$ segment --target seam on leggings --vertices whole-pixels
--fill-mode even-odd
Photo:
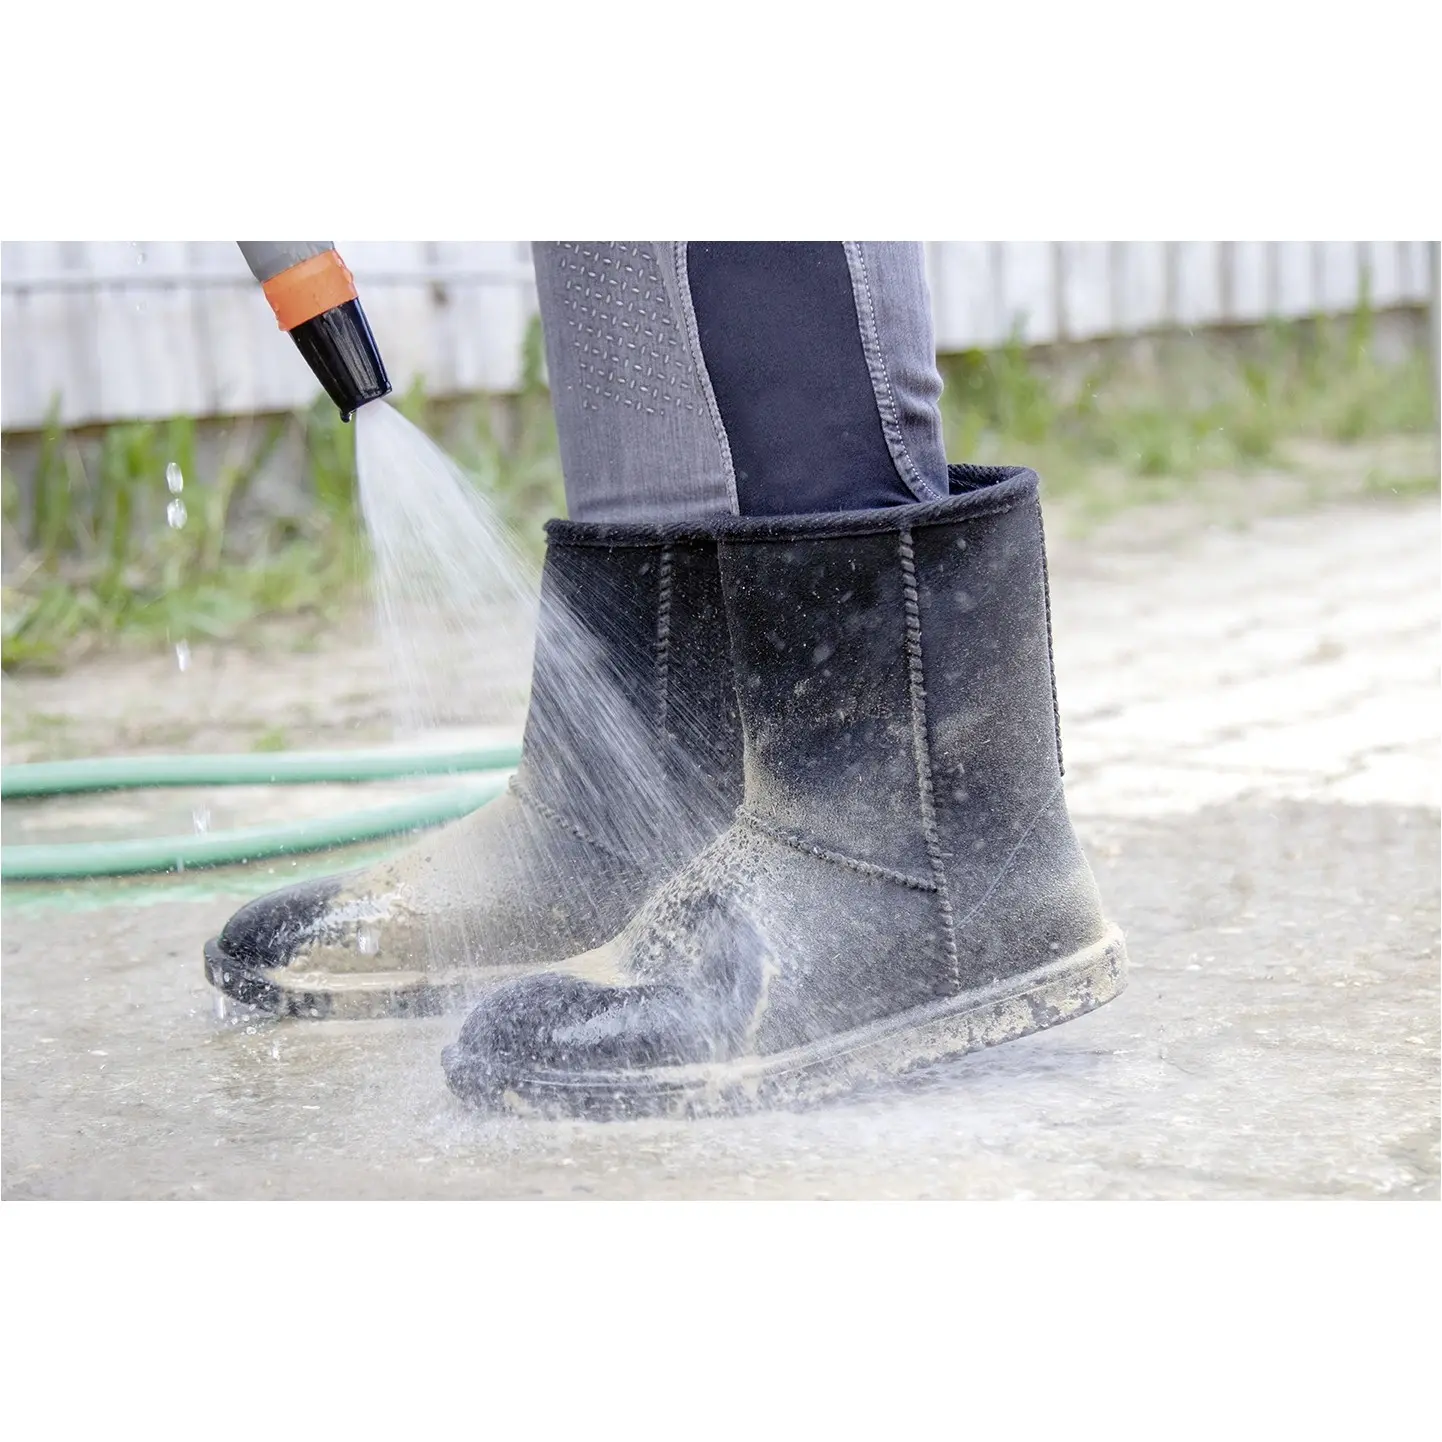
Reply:
[[[656,709],[655,722],[658,736],[665,737],[667,733],[671,621],[673,589],[673,548],[664,544],[660,550],[655,662]]]
[[[1041,567],[1049,668],[1058,770],[1064,777],[1064,766],[1060,725],[1059,702],[1056,680],[1050,593],[1047,555],[1042,510],[1038,499],[1035,506],[1035,512],[1041,556]]]
[[[677,287],[677,295],[681,316],[681,324],[720,449],[732,515],[741,514],[733,460],[729,445],[729,439],[720,415],[699,339],[699,331],[690,289],[687,265],[687,242],[665,242]]]
[[[929,730],[926,709],[925,676],[919,598],[912,537],[909,530],[902,530],[899,539],[899,553],[904,585],[905,629],[914,748],[923,834],[942,920],[944,948],[954,987],[960,989],[960,970],[956,936],[956,925],[946,877],[943,848],[936,816]]]
[[[734,819],[751,827],[769,838],[815,858],[860,874],[892,882],[914,890],[931,892],[936,889],[933,882],[858,859],[817,845],[807,840],[803,836],[764,820],[743,806],[736,811]]]
[[[900,422],[894,392],[881,343],[875,305],[865,255],[860,242],[844,241],[843,248],[847,260],[858,317],[861,341],[885,440],[900,478],[918,499],[925,501],[938,498],[932,488],[925,483],[910,454]]]
[[[538,798],[513,775],[509,783],[509,789],[523,803],[545,819],[614,861],[633,870],[637,869],[632,861],[601,841],[564,815]]]

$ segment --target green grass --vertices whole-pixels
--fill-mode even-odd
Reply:
[[[321,607],[362,573],[351,500],[339,496],[327,434],[330,420],[318,410],[300,417],[268,421],[260,443],[244,463],[222,464],[212,476],[198,476],[193,420],[126,424],[107,427],[98,447],[83,447],[52,420],[45,428],[29,514],[24,514],[14,476],[4,475],[6,526],[21,542],[25,556],[4,588],[3,661],[5,669],[54,663],[78,644],[122,636],[147,641],[226,637],[259,615]],[[244,555],[237,554],[229,534],[233,508],[289,426],[301,430],[319,505],[304,523],[279,523]],[[186,521],[179,529],[166,524],[166,467],[178,463],[185,478]]]
[[[273,726],[261,731],[252,743],[251,750],[257,753],[284,752],[290,748],[289,736],[283,727]]]
[[[8,470],[3,478],[7,553],[19,556],[2,594],[4,669],[59,665],[83,648],[119,643],[156,644],[234,637],[262,617],[298,614],[330,619],[354,605],[366,574],[367,554],[357,509],[352,430],[324,399],[302,415],[270,419],[245,458],[199,474],[193,420],[115,425],[87,447],[52,421],[45,429],[29,505]],[[1344,322],[1279,325],[1227,344],[1185,336],[1157,337],[1146,360],[1125,348],[1100,353],[1089,365],[1038,358],[1015,345],[945,357],[943,407],[950,456],[1026,463],[1042,472],[1049,493],[1097,516],[1204,484],[1208,473],[1286,465],[1288,443],[1306,437],[1342,444],[1436,429],[1428,362],[1420,352],[1388,367],[1376,358],[1369,312]],[[526,335],[520,391],[505,401],[431,402],[420,385],[392,403],[439,440],[473,477],[521,542],[540,553],[542,520],[565,510],[554,422],[544,381],[539,326]],[[273,522],[260,533],[239,523],[249,490],[275,446],[298,444],[309,501],[302,517]],[[1435,474],[1366,475],[1362,490],[1381,496],[1436,493]],[[166,465],[174,460],[185,474],[186,525],[177,531],[164,522]]]
[[[1151,340],[1149,360],[1120,346],[1085,365],[1038,362],[1014,343],[994,353],[972,352],[943,359],[943,408],[949,454],[985,461],[1020,461],[1042,471],[1050,494],[1105,508],[1167,498],[1217,471],[1240,472],[1289,464],[1288,443],[1307,438],[1345,445],[1391,435],[1436,431],[1429,361],[1421,351],[1389,366],[1375,356],[1372,315],[1365,308],[1352,318],[1270,326],[1253,335],[1221,341],[1187,335],[1159,336]],[[1380,493],[1415,491],[1421,477],[1370,486]],[[1104,472],[1112,484],[1095,484]]]
[[[86,647],[121,642],[156,644],[235,637],[263,617],[293,615],[334,618],[355,604],[367,573],[367,551],[357,505],[353,430],[323,398],[304,414],[272,419],[244,462],[220,466],[215,474],[199,474],[192,419],[107,427],[97,452],[51,420],[44,429],[31,505],[24,506],[16,477],[4,474],[4,516],[11,548],[22,555],[3,591],[3,669],[54,668]],[[504,520],[538,554],[541,546],[540,521],[565,509],[554,423],[542,377],[539,327],[526,337],[521,391],[501,410],[484,399],[457,407],[431,404],[419,385],[393,401],[410,418],[434,433],[474,476]],[[288,439],[299,442],[309,503],[302,517],[273,522],[258,537],[235,523],[246,494],[274,449]],[[186,521],[178,530],[165,524],[166,466],[178,463],[185,478]]]
[[[1437,474],[1399,474],[1383,473],[1371,468],[1364,476],[1363,489],[1371,495],[1404,499],[1416,499],[1437,494],[1439,486]]]

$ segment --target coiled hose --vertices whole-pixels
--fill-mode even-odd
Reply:
[[[417,776],[472,775],[463,786],[361,811],[282,824],[195,835],[115,841],[0,846],[0,876],[7,880],[49,880],[173,871],[246,862],[342,846],[443,823],[472,811],[501,792],[519,759],[518,746],[421,753],[372,750],[361,751],[92,759],[10,766],[0,770],[0,796],[6,799],[166,787],[305,784],[385,780]]]

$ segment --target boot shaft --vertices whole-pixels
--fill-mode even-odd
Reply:
[[[989,918],[1000,906],[1037,914],[1036,946],[1050,950],[1100,926],[1099,901],[1065,811],[1051,652],[1048,597],[1036,475],[1021,468],[951,467],[952,497],[940,502],[859,513],[737,523],[722,536],[720,549],[745,742],[745,817],[778,840],[934,894],[943,948],[961,983],[1008,965],[995,952]]]
[[[714,538],[698,530],[635,528],[554,521],[548,525],[529,712],[518,782],[522,793],[626,858],[647,864],[676,849],[696,848],[729,819],[741,793],[739,716],[729,670],[727,636]]]

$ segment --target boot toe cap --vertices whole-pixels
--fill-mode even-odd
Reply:
[[[585,1074],[631,1072],[708,1060],[713,1050],[712,1029],[681,989],[664,985],[604,986],[566,975],[540,974],[501,987],[483,1000],[468,1018],[456,1043],[444,1049],[443,1062],[451,1089],[467,1100],[482,1102],[510,1089],[522,1090]]]
[[[636,1074],[733,1058],[744,1048],[761,996],[765,945],[753,923],[724,903],[707,908],[703,921],[689,929],[696,951],[681,962],[676,957],[656,978],[609,986],[566,973],[542,973],[502,986],[483,999],[467,1019],[456,1043],[444,1051],[443,1060],[451,1088],[465,1099],[484,1103],[509,1090],[521,1094],[565,1086],[579,1078],[620,1080]],[[643,926],[631,944],[644,944],[649,935]]]
[[[299,884],[257,899],[240,908],[225,925],[219,937],[219,948],[227,958],[243,966],[273,969],[287,965],[300,945],[310,938],[341,886],[338,877]]]
[[[503,1067],[521,1065],[540,1069],[591,1070],[679,1063],[693,1059],[694,1047],[667,987],[611,987],[564,975],[543,974],[525,978],[500,989],[471,1012],[455,1048],[456,1055],[487,1061]]]

